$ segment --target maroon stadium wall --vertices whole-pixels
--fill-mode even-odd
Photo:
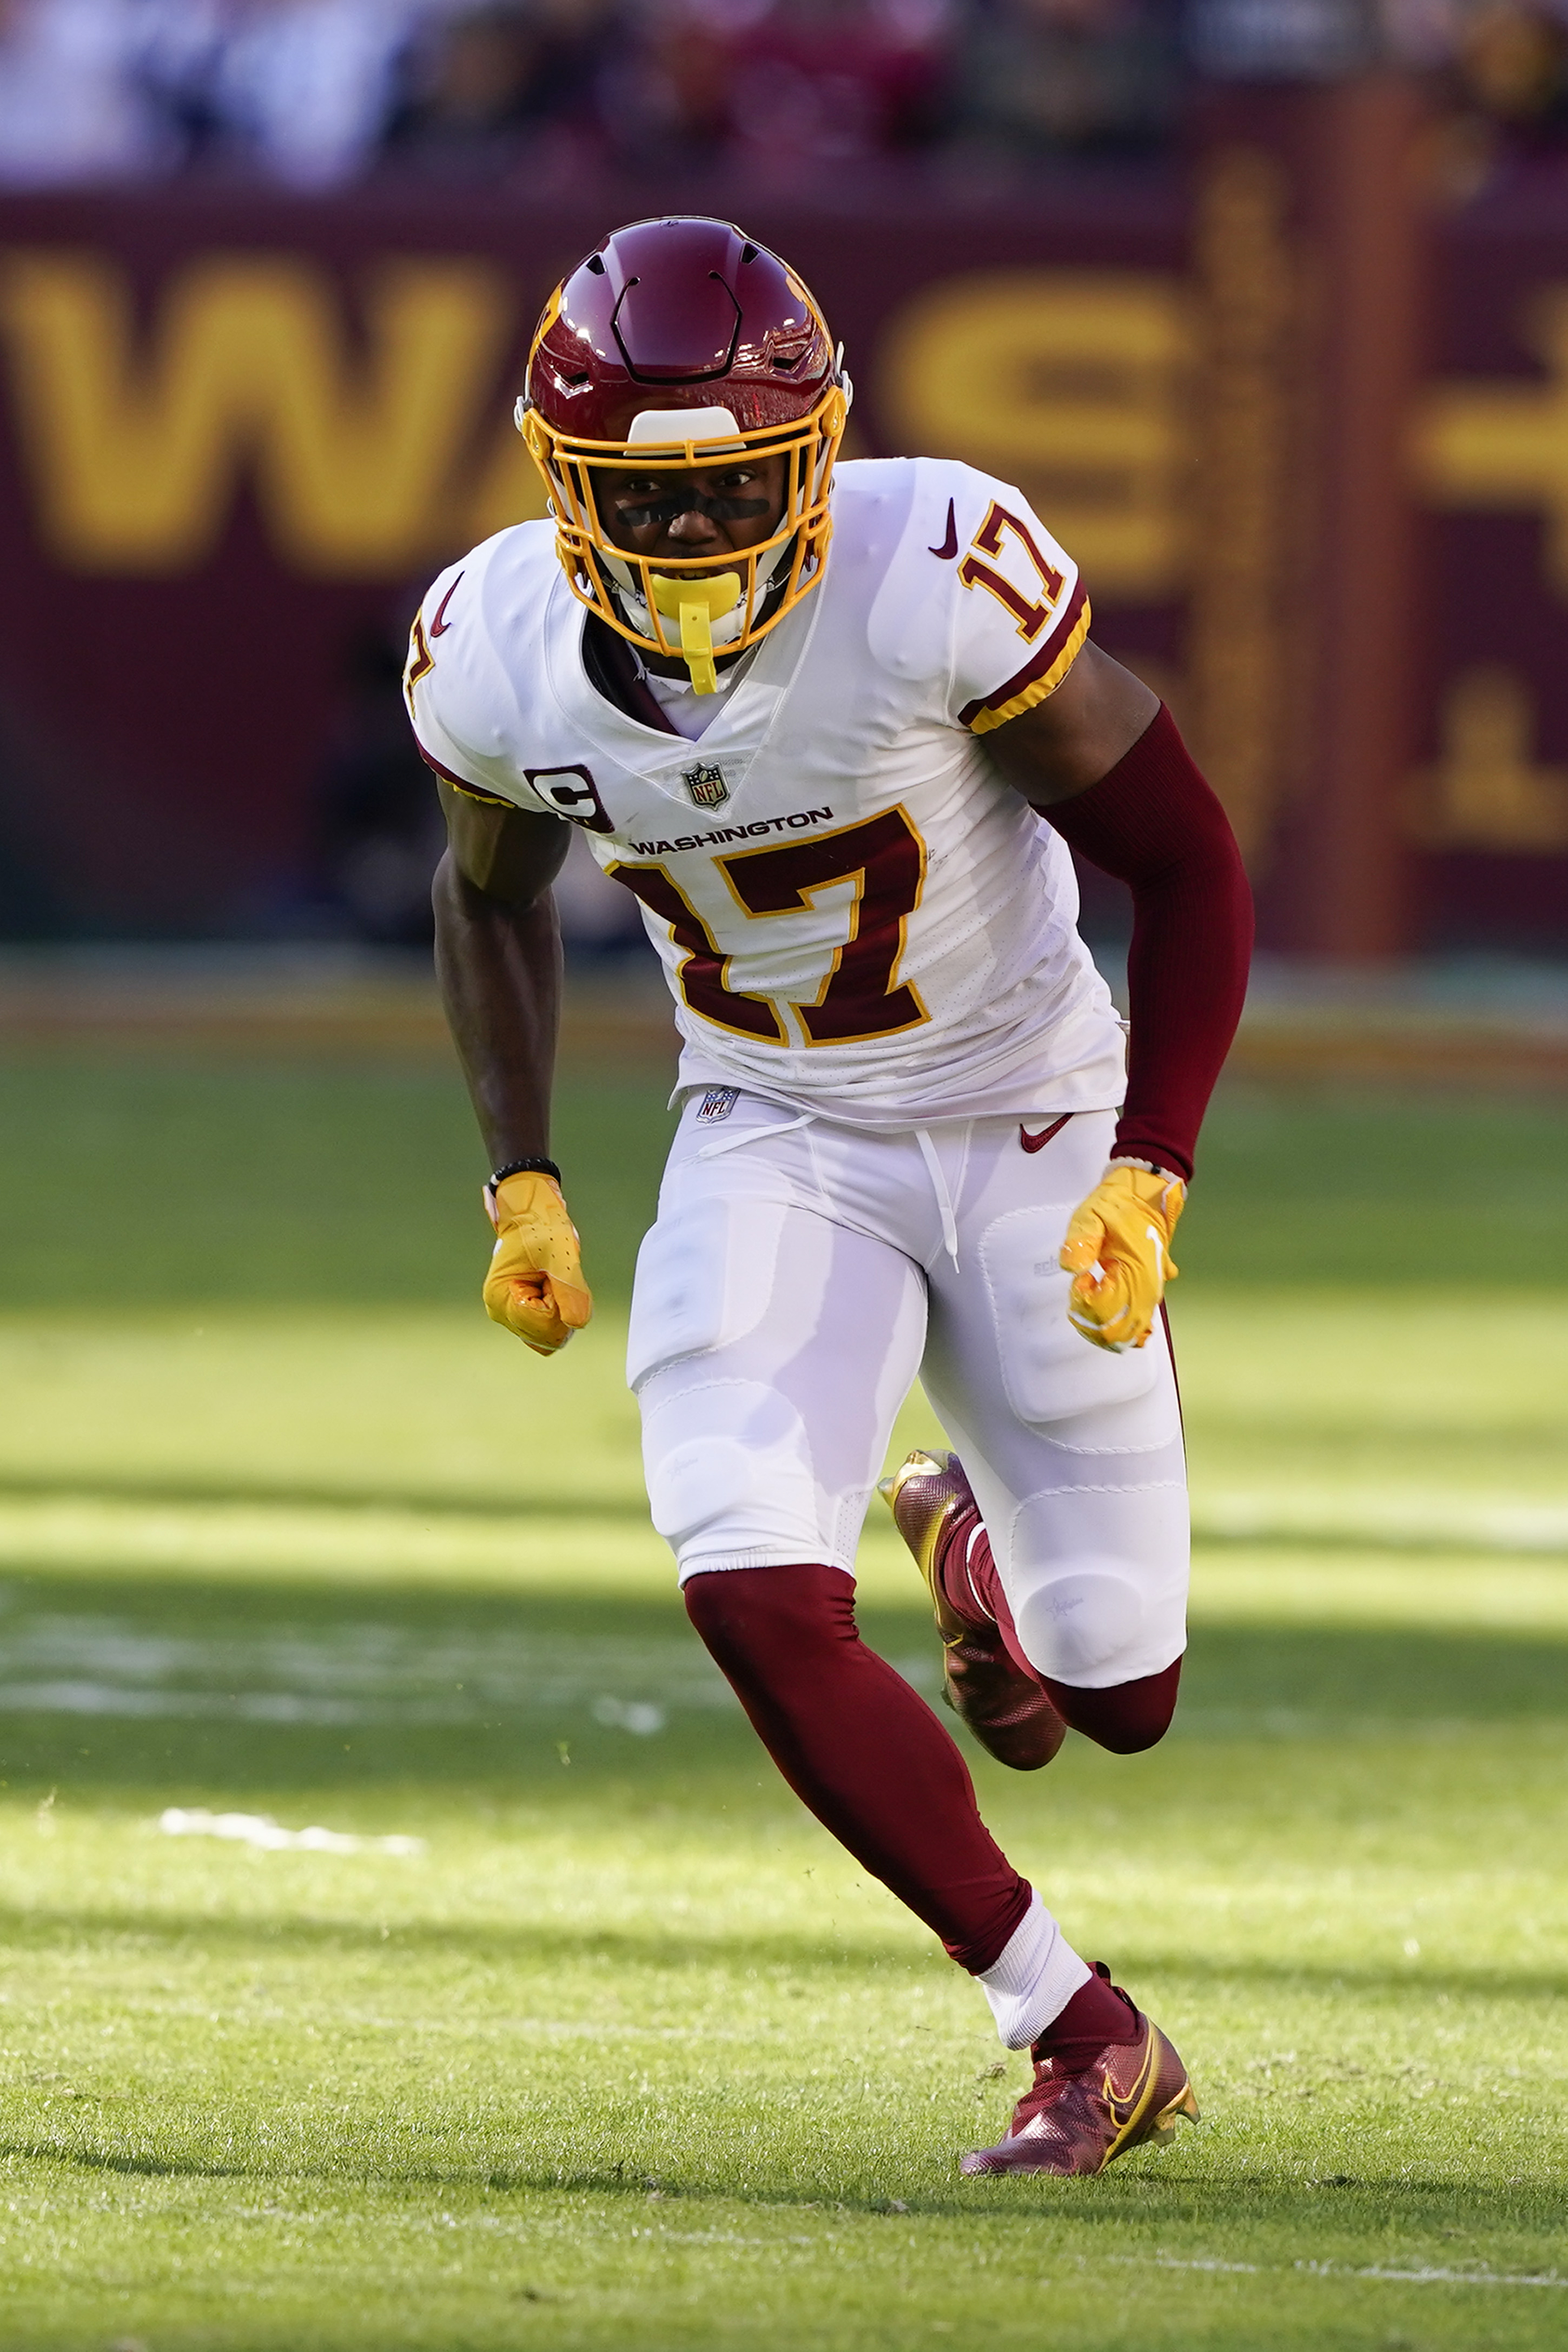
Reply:
[[[1322,191],[1338,185],[1267,124],[1215,129],[1194,171],[1164,180],[1047,183],[1027,204],[917,194],[873,198],[848,217],[796,202],[745,201],[745,226],[798,265],[847,341],[859,453],[922,449],[961,456],[1022,484],[1086,571],[1101,642],[1158,684],[1195,740],[1243,835],[1274,945],[1353,954],[1407,945],[1568,948],[1568,183],[1519,183],[1384,249]],[[313,785],[342,707],[348,651],[367,629],[399,632],[429,573],[477,538],[541,507],[510,413],[531,325],[550,286],[615,220],[650,206],[636,191],[554,205],[388,187],[322,203],[245,189],[4,200],[0,205],[0,851],[73,926],[196,934],[288,926],[310,864]]]

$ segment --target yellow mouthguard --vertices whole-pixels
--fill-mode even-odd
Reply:
[[[712,621],[731,612],[740,601],[743,591],[742,577],[732,572],[712,576],[687,577],[650,574],[655,605],[662,614],[679,618],[682,653],[696,693],[716,693],[718,682],[711,633]]]

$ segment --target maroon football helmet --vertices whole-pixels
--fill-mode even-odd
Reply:
[[[699,690],[714,690],[714,650],[735,651],[758,641],[820,580],[831,530],[827,492],[851,394],[821,312],[801,280],[778,258],[726,221],[680,215],[633,224],[614,233],[565,279],[546,306],[534,339],[516,420],[549,490],[562,562],[574,593],[612,627],[649,652],[685,657]],[[704,467],[740,456],[784,455],[788,488],[780,528],[762,545],[722,561],[643,558],[614,545],[600,519],[592,477],[600,468],[644,473]]]

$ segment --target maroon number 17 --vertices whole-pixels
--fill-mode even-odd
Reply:
[[[925,864],[924,845],[901,808],[895,808],[839,831],[742,853],[716,861],[746,914],[759,918],[805,910],[818,889],[848,879],[856,884],[848,939],[834,951],[830,968],[815,1002],[793,1005],[811,1044],[853,1042],[911,1028],[929,1017],[914,987],[895,982],[908,918],[921,900]],[[608,870],[669,927],[685,957],[678,977],[691,1010],[728,1029],[784,1045],[789,1042],[778,1012],[767,999],[733,991],[728,985],[729,964],[705,923],[664,866],[616,865]]]

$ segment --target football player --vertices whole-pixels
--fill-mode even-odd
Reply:
[[[1094,644],[1078,570],[1015,488],[947,459],[836,462],[851,389],[821,310],[788,266],[724,221],[668,217],[620,229],[571,273],[542,314],[517,420],[548,487],[552,519],[502,530],[437,578],[416,623],[406,682],[416,732],[445,799],[450,842],[436,883],[440,982],[493,1169],[489,1313],[544,1355],[588,1321],[591,1301],[547,1133],[560,960],[550,887],[576,826],[605,873],[637,896],[677,1003],[681,1114],[632,1306],[628,1379],[640,1402],[652,1519],[676,1552],[688,1612],[791,1788],[981,1983],[1006,2046],[1032,2051],[1035,2074],[1000,2144],[963,2157],[966,2172],[1091,2173],[1197,2111],[1181,2057],[1100,1963],[1090,1968],[989,1835],[960,1751],[921,1697],[858,1637],[852,1562],[895,1415],[917,1373],[960,1452],[911,1457],[885,1489],[936,1609],[950,1703],[995,1757],[1022,1770],[1047,1764],[1069,1727],[1119,1753],[1151,1747],[1171,1721],[1184,1646],[1188,1534],[1179,1409],[1162,1301],[1200,1119],[1240,1013],[1251,902],[1231,832],[1163,705]],[[1131,886],[1129,1038],[1078,932],[1072,847]]]

